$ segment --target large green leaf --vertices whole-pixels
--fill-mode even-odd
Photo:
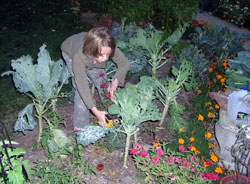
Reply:
[[[95,142],[101,138],[105,136],[105,134],[109,133],[110,132],[114,133],[117,130],[114,127],[108,128],[103,127],[99,126],[87,125],[89,126],[85,126],[81,131],[77,132],[77,135],[76,140],[77,140],[77,144],[82,144],[80,145],[86,146],[90,144]]]
[[[28,105],[23,109],[23,110],[18,113],[18,118],[16,122],[14,127],[14,131],[20,131],[24,133],[22,134],[27,134],[27,130],[33,130],[36,125],[37,124],[32,115],[33,109],[34,104],[33,103]]]

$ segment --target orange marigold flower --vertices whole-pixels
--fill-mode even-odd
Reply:
[[[225,60],[223,61],[227,63],[228,61],[228,59],[223,59]]]
[[[210,81],[208,81],[207,84],[210,85],[213,83]]]
[[[212,72],[213,70],[213,68],[209,68],[209,72]]]
[[[204,21],[200,20],[199,19],[198,24],[202,24],[203,22]]]
[[[213,107],[211,106],[208,108],[211,110],[213,110]]]
[[[159,141],[154,142],[152,143],[154,147],[155,145],[155,147],[159,146],[160,142],[159,144]]]
[[[219,167],[218,166],[215,170],[216,173],[221,174],[223,173],[221,168]]]
[[[184,139],[181,138],[178,140],[179,144],[184,144],[185,140],[184,142]]]
[[[200,154],[200,151],[196,150],[195,153],[196,154]]]
[[[205,104],[206,106],[211,105],[213,104],[210,102],[206,102]]]
[[[172,22],[172,18],[169,18],[169,21]]]
[[[200,95],[202,92],[201,90],[197,90],[197,91]]]
[[[194,142],[195,138],[194,140],[194,137],[191,137],[189,138],[190,142]]]
[[[204,119],[204,117],[200,114],[199,114],[197,119],[200,121],[203,121]]]
[[[222,76],[218,74],[218,75],[215,76],[219,79],[223,78],[222,77]]]
[[[219,109],[220,107],[217,103],[215,106],[216,109]]]
[[[212,137],[212,134],[209,132],[205,132],[205,137],[208,139]]]
[[[213,151],[210,157],[210,158],[213,162],[217,162],[218,161],[218,157],[216,156],[214,152]]]
[[[213,116],[213,113],[209,112],[207,116],[210,118],[214,117]]]
[[[164,30],[165,28],[165,26],[162,26],[161,29]]]

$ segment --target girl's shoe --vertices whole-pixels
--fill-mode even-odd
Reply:
[[[81,131],[81,128],[75,127],[74,126],[74,131]]]

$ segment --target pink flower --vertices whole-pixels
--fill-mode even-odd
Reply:
[[[174,159],[169,157],[166,157],[165,160],[167,162],[174,162]]]
[[[108,26],[111,27],[113,25],[110,23],[108,23]]]
[[[108,105],[111,106],[115,103],[113,102]]]
[[[164,155],[164,151],[162,149],[158,149],[157,152],[158,157],[159,156],[163,156]]]
[[[101,83],[100,87],[103,88],[106,86],[106,83]]]
[[[140,152],[140,156],[142,157],[146,157],[148,155],[147,151],[144,151],[144,150]]]
[[[180,158],[176,157],[173,157],[175,162],[178,163],[180,163]]]
[[[113,11],[117,11],[117,9],[115,8],[113,8]]]
[[[186,147],[190,150],[192,149],[192,146],[190,146]]]
[[[156,156],[152,158],[151,161],[156,164],[160,162],[160,158]]]
[[[184,152],[185,150],[185,148],[182,144],[181,147],[180,145],[178,149],[180,152]]]
[[[135,144],[134,147],[136,149],[142,149],[142,145],[138,144]]]
[[[182,162],[183,167],[184,166],[185,167],[189,167],[189,162],[185,160]]]
[[[117,17],[119,15],[115,14],[114,13],[114,17]]]
[[[138,25],[142,26],[143,24],[143,22],[138,22]]]
[[[109,93],[105,95],[109,100],[111,97],[111,95]]]
[[[208,166],[211,166],[212,164],[213,163],[209,160],[208,160],[204,163]]]
[[[104,73],[100,73],[99,76],[99,77],[103,77],[104,75]]]
[[[134,155],[137,154],[138,150],[133,148],[133,149],[130,150],[130,154]]]

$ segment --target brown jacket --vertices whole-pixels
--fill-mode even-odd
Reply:
[[[72,60],[72,65],[74,76],[75,81],[77,89],[82,99],[88,108],[89,110],[93,107],[95,107],[95,103],[91,94],[90,88],[88,83],[87,74],[87,70],[90,70],[94,68],[106,68],[106,62],[102,63],[98,63],[94,64],[92,59],[83,54],[82,50],[84,41],[84,38],[87,33],[86,32],[82,32],[71,36],[64,41],[61,46],[61,50],[67,54]],[[119,85],[123,85],[127,72],[129,68],[129,62],[125,56],[123,54],[118,48],[116,48],[114,56],[112,60],[117,66],[117,70],[114,76],[113,75],[113,79],[117,79],[119,81]]]

